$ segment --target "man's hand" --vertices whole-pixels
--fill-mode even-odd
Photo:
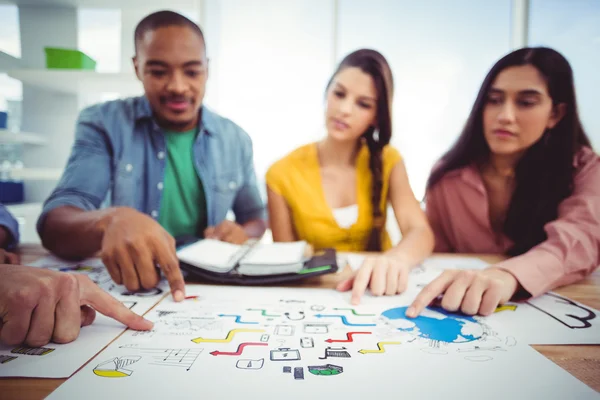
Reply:
[[[409,273],[411,268],[396,257],[384,254],[375,256],[368,256],[364,261],[361,267],[354,273],[352,277],[338,284],[337,290],[344,291],[352,289],[352,304],[359,304],[361,298],[367,288],[370,287],[371,293],[376,296],[384,295],[394,295],[406,291]]]
[[[102,259],[114,281],[118,284],[123,284],[131,291],[136,291],[142,288],[149,289],[154,287],[158,284],[160,277],[156,267],[157,264],[165,275],[168,281],[175,301],[183,301],[185,294],[185,285],[176,254],[175,240],[152,218],[133,209],[125,207],[118,207],[108,214],[100,223],[103,234],[101,253]]]
[[[8,265],[0,265],[0,341],[10,345],[25,344],[32,347],[40,347],[50,342],[67,343],[77,339],[81,327],[91,324],[95,317],[95,310],[118,321],[135,330],[149,330],[154,326],[151,322],[134,313],[117,300],[102,290],[85,275],[71,274],[24,266]]]
[[[447,270],[425,287],[416,298],[406,312],[407,316],[411,318],[418,316],[420,312],[442,294],[441,307],[452,312],[460,311],[465,314],[471,315],[478,314],[486,316],[494,312],[497,306],[506,302],[514,295],[518,288],[518,281],[512,274],[501,269],[491,267],[484,270]]]
[[[0,264],[18,264],[19,262],[19,256],[16,254],[7,251],[3,249],[0,249]]]
[[[213,226],[207,227],[204,232],[204,237],[208,239],[214,239],[235,244],[243,244],[249,239],[246,232],[242,226],[231,221],[225,220],[215,227]]]

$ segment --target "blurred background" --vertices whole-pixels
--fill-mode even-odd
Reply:
[[[485,75],[496,60],[516,47],[545,45],[555,48],[567,57],[575,72],[578,98],[584,125],[596,149],[600,148],[600,33],[600,0],[149,0],[0,0],[0,198],[20,220],[24,242],[39,242],[34,226],[43,202],[58,181],[70,151],[78,111],[93,103],[143,93],[131,66],[134,27],[147,13],[164,9],[178,11],[199,24],[205,33],[211,73],[204,104],[243,127],[253,139],[257,177],[264,188],[264,174],[272,162],[299,146],[324,136],[324,88],[337,63],[348,53],[363,46],[380,51],[390,62],[395,81],[393,145],[403,154],[415,195],[421,200],[430,168],[458,136]],[[48,69],[45,47],[78,49],[96,61],[94,69]]]

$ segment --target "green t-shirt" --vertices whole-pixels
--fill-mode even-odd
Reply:
[[[158,221],[172,236],[192,235],[202,237],[203,232],[207,225],[207,214],[205,194],[202,183],[196,172],[193,155],[193,146],[198,131],[195,127],[192,131],[180,132],[165,131],[167,149],[167,161],[163,184],[163,192]]]

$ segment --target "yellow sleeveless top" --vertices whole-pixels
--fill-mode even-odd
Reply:
[[[356,163],[358,217],[354,224],[347,228],[340,227],[326,201],[321,181],[321,176],[316,142],[300,147],[272,165],[266,173],[266,182],[270,189],[285,199],[291,211],[294,228],[299,240],[304,240],[313,245],[315,249],[334,248],[339,251],[365,251],[373,223],[371,197],[371,186],[372,178],[369,166],[369,151],[367,146],[363,145],[359,152]],[[383,185],[380,206],[384,217],[386,217],[390,176],[392,169],[401,159],[399,152],[388,144],[383,151]],[[382,240],[382,249],[387,250],[392,246],[389,234],[384,230]]]

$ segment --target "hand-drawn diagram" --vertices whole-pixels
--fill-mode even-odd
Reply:
[[[303,367],[295,367],[294,370],[294,379],[297,380],[304,380],[304,372]]]
[[[6,364],[18,358],[17,356],[0,355],[0,364]]]
[[[446,346],[447,344],[446,342],[442,342],[438,340],[435,340],[431,339],[433,340],[428,340],[428,347],[422,348],[421,347],[421,351],[429,354],[436,355],[444,355],[448,354],[448,352],[442,345]]]
[[[326,307],[322,305],[313,305],[310,307],[311,311],[314,311],[319,312],[325,310]]]
[[[300,344],[302,348],[313,348],[314,346],[314,341],[312,337],[302,337],[300,340]]]
[[[162,318],[166,316],[175,314],[179,313],[177,311],[167,310],[157,310],[156,313],[157,313],[159,318]]]
[[[527,304],[531,306],[559,322],[570,329],[584,329],[592,326],[591,320],[596,318],[595,312],[583,306],[578,304],[571,300],[552,293],[548,293],[538,298],[528,301]]]
[[[37,348],[21,347],[17,347],[19,348],[12,349],[10,353],[17,354],[36,356],[44,356],[51,353],[55,350],[54,348],[50,348],[42,347]]]
[[[477,362],[482,362],[489,361],[493,360],[493,357],[485,355],[482,355],[478,356],[467,356],[466,355],[465,360]]]
[[[319,318],[340,318],[343,324],[347,326],[361,326],[365,327],[376,326],[376,324],[366,324],[354,323],[350,323],[344,315],[331,315],[315,314],[314,317]]]
[[[240,369],[251,370],[258,370],[263,368],[264,364],[264,358],[262,358],[257,360],[247,359],[241,359],[236,362],[236,368]]]
[[[472,348],[467,348],[457,349],[457,352],[461,353],[464,352],[469,352],[488,351],[506,351],[506,349],[505,349],[500,346],[486,347],[479,346],[475,346]]]
[[[351,356],[345,347],[336,348],[332,347],[327,347],[325,350],[325,354],[323,357],[319,357],[319,359],[336,358],[334,357],[341,358],[350,358]]]
[[[235,335],[239,333],[246,332],[248,333],[255,332],[261,333],[266,331],[262,329],[233,329],[228,332],[225,338],[221,339],[215,338],[205,338],[199,337],[191,340],[192,342],[197,343],[207,342],[210,343],[227,343],[231,342]]]
[[[304,325],[304,333],[313,334],[324,334],[329,332],[327,324],[309,323],[308,323]]]
[[[377,353],[385,353],[386,350],[385,350],[384,346],[389,345],[398,345],[402,344],[402,342],[396,341],[391,341],[387,342],[378,342],[377,345],[378,349],[376,350],[364,349],[357,351],[362,354]]]
[[[268,342],[270,337],[270,335],[268,334],[265,334],[261,335],[260,341],[263,342]]]
[[[101,363],[96,366],[93,370],[94,374],[101,377],[112,378],[121,378],[130,376],[133,372],[131,369],[124,368],[139,361],[142,358],[139,356],[123,356],[121,357],[116,357],[110,360]]]
[[[121,303],[127,307],[127,308],[131,309],[137,305],[137,302],[135,301],[122,301]]]
[[[478,340],[483,336],[484,330],[483,326],[474,318],[470,316],[451,313],[439,307],[431,307],[423,311],[422,314],[415,318],[408,318],[405,314],[407,307],[400,307],[387,310],[381,314],[386,319],[386,323],[394,327],[398,330],[404,332],[426,339],[432,339],[450,343],[461,343]]]
[[[293,325],[277,325],[275,328],[274,335],[281,336],[291,336],[294,334],[295,328]]]
[[[353,335],[365,334],[369,334],[369,335],[373,332],[361,332],[351,331],[353,332],[348,332],[346,333],[347,339],[339,339],[341,340],[329,339],[325,340],[325,342],[330,343],[346,343],[353,342]]]
[[[307,368],[310,373],[314,375],[321,376],[329,376],[338,375],[343,373],[343,367],[331,364],[325,364],[327,365],[313,366],[308,366]]]
[[[119,347],[138,351],[144,354],[148,354],[152,356],[152,360],[151,365],[184,368],[189,371],[198,357],[204,349],[203,348],[189,349],[183,348],[177,349],[155,348],[140,348],[135,345],[124,345]]]
[[[291,366],[284,366],[283,369],[283,373],[291,373]]]
[[[270,361],[285,361],[300,360],[301,358],[299,350],[295,349],[285,348],[279,348],[270,351]]]
[[[210,352],[211,355],[216,356],[222,355],[223,356],[237,356],[242,354],[245,347],[254,346],[266,346],[269,344],[261,342],[259,343],[251,342],[247,342],[239,344],[237,350],[234,352],[225,352],[216,350],[212,352]]]

